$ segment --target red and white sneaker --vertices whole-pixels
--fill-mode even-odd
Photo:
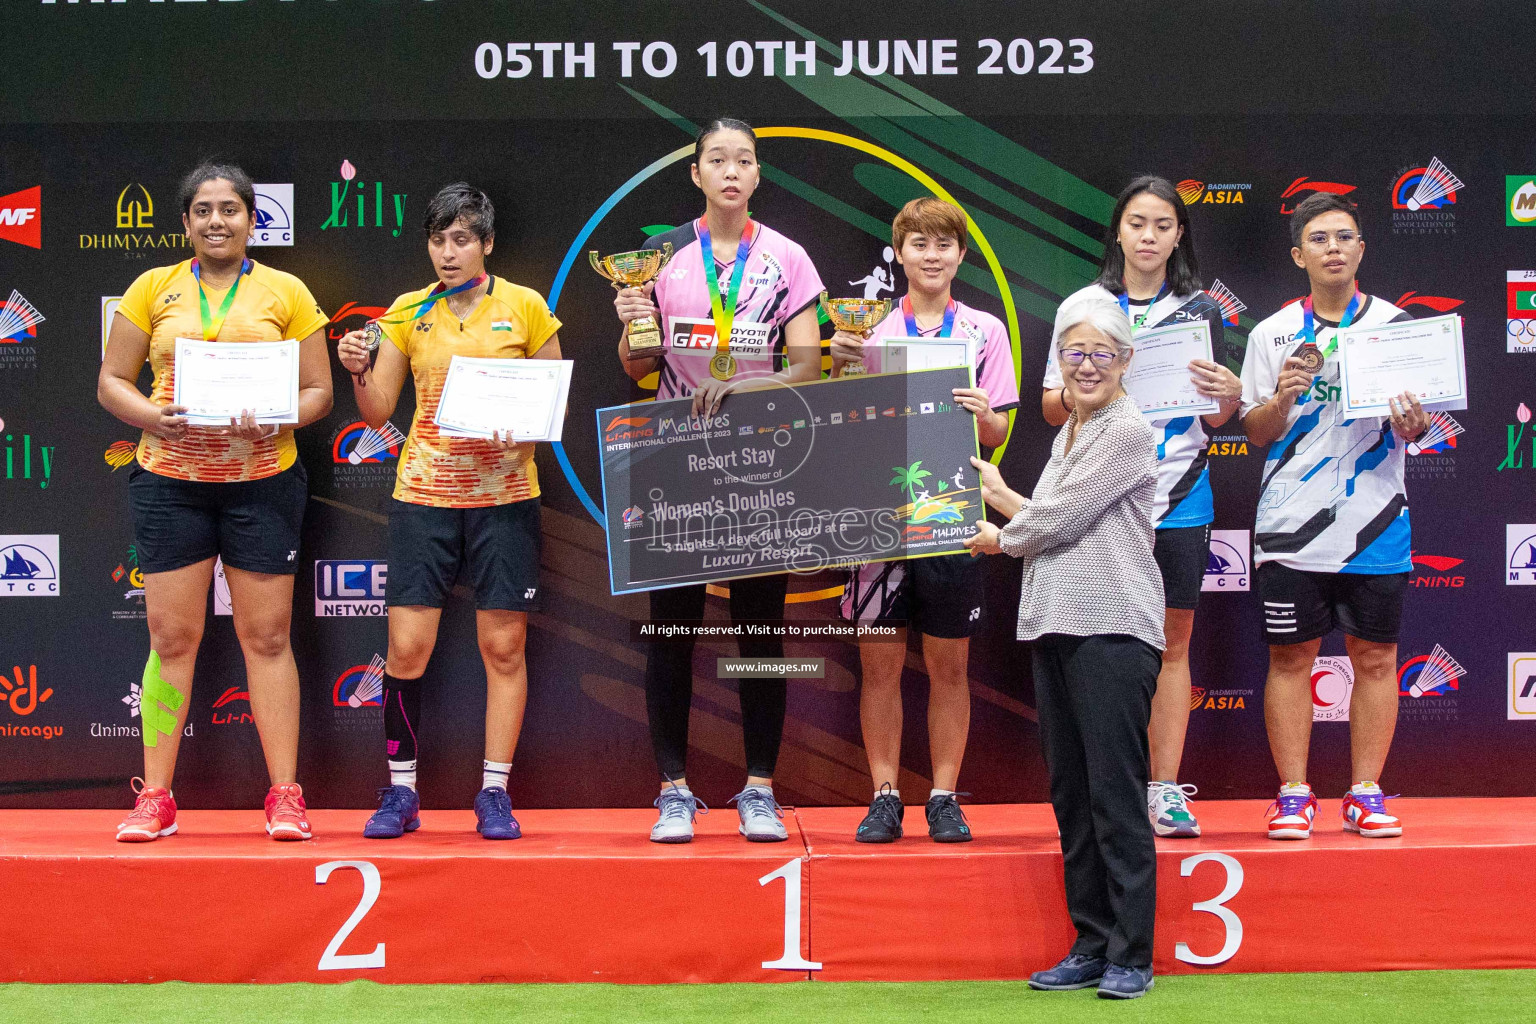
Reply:
[[[267,834],[275,840],[284,841],[309,840],[312,835],[301,787],[296,782],[271,786],[265,801],[266,827]]]
[[[121,842],[149,842],[163,836],[174,834],[177,830],[176,818],[177,808],[170,789],[147,786],[143,779],[136,777],[130,781],[137,798],[133,811],[118,827],[116,839]]]
[[[1364,837],[1381,838],[1402,836],[1402,826],[1399,818],[1385,811],[1384,801],[1393,797],[1386,796],[1376,783],[1367,781],[1354,785],[1343,799],[1341,810],[1344,830],[1358,833]]]
[[[1310,838],[1318,804],[1309,785],[1301,783],[1283,785],[1268,810],[1267,828],[1270,839],[1287,840],[1302,840]]]

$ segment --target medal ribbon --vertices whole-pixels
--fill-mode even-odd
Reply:
[[[910,299],[910,295],[904,295],[901,301],[901,306],[905,321],[908,337],[921,337],[921,332],[917,323]],[[945,309],[939,333],[936,337],[945,338],[950,337],[957,314],[957,303],[951,297]]]
[[[697,223],[705,272],[705,280],[710,300],[712,317],[717,330],[717,355],[728,355],[730,338],[734,322],[740,287],[755,231],[755,223],[749,219],[745,224],[739,243],[727,293],[722,298],[712,246],[711,236],[706,219],[702,216]]]
[[[1308,295],[1302,302],[1303,322],[1302,330],[1306,343],[1316,346],[1316,336],[1312,297]],[[1349,327],[1361,304],[1361,294],[1357,287],[1339,324],[1339,330]],[[1326,349],[1320,350],[1324,358],[1333,353],[1338,344],[1338,333],[1336,330]]]
[[[1165,279],[1158,292],[1148,305],[1146,311],[1132,321],[1132,330],[1138,330],[1142,328],[1150,316],[1152,309],[1167,293],[1169,289],[1169,282]],[[1130,302],[1127,289],[1116,296],[1117,301],[1122,311],[1130,318],[1129,306]]]
[[[369,323],[377,322],[393,324],[412,322],[423,317],[437,300],[451,296],[476,287],[488,279],[488,274],[482,273],[474,278],[450,289],[442,290],[442,283],[435,284],[426,298],[394,308]],[[412,309],[418,309],[414,315],[390,320],[384,318],[397,313],[402,313]]]
[[[253,267],[252,261],[247,258],[242,261],[240,273],[230,288],[215,317],[211,312],[207,295],[201,283],[200,264],[195,258],[192,262],[191,270],[197,282],[200,298],[200,315],[204,341],[215,341],[231,308],[242,277],[250,273]]]

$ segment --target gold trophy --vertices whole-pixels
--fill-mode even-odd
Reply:
[[[616,290],[632,287],[640,287],[657,277],[673,255],[673,245],[668,241],[659,249],[645,249],[600,257],[597,251],[590,251],[589,258],[593,269],[611,281]],[[659,355],[663,347],[662,332],[655,316],[645,316],[628,322],[627,329],[629,359],[653,357]]]
[[[820,301],[822,309],[837,330],[858,334],[865,338],[890,314],[894,304],[892,299],[843,298],[829,299],[827,292],[823,292]],[[845,364],[842,369],[842,376],[865,374],[866,369],[862,360]]]

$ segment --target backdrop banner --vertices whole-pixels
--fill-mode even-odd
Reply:
[[[543,497],[543,611],[529,616],[529,710],[510,785],[514,807],[648,805],[657,787],[643,696],[645,594],[610,594],[597,410],[652,398],[655,379],[632,384],[619,362],[612,286],[585,266],[588,251],[621,252],[702,212],[689,172],[696,128],[720,115],[758,126],[763,177],[751,214],[803,245],[832,294],[899,299],[907,284],[891,249],[890,220],[904,202],[930,193],[962,204],[974,222],[956,296],[1006,324],[1023,399],[996,459],[1016,490],[1031,490],[1054,438],[1037,403],[1055,307],[1095,275],[1115,194],[1135,174],[1165,175],[1188,203],[1201,277],[1227,313],[1223,361],[1240,369],[1249,329],[1308,288],[1290,255],[1289,214],[1310,193],[1338,193],[1358,203],[1366,246],[1360,286],[1418,316],[1464,316],[1470,408],[1445,415],[1406,458],[1416,553],[1398,658],[1402,705],[1385,787],[1416,796],[1536,794],[1529,753],[1536,729],[1536,427],[1536,116],[1528,81],[1536,8],[1524,0],[1445,7],[1423,0],[1359,10],[1305,0],[1224,10],[1093,4],[883,4],[740,0],[709,5],[496,3],[428,0],[14,0],[5,12],[12,67],[0,99],[0,806],[126,806],[142,762],[138,685],[150,644],[126,488],[138,435],[99,407],[94,385],[115,303],[141,271],[191,257],[175,193],[180,176],[207,156],[241,164],[258,184],[254,259],[301,277],[324,309],[333,341],[434,278],[421,226],[430,195],[458,179],[486,188],[498,207],[492,271],[546,296],[575,369],[563,444],[537,446]],[[296,436],[311,488],[294,595],[293,640],[304,691],[299,776],[312,806],[366,807],[387,777],[370,661],[385,654],[386,504],[413,404],[409,387],[385,431],[367,430],[334,355],[335,411]],[[1208,442],[1217,520],[1191,651],[1195,696],[1182,777],[1210,797],[1268,797],[1275,784],[1262,712],[1267,653],[1250,569],[1263,454],[1230,422]],[[973,718],[961,785],[979,802],[1046,799],[1027,649],[1013,640],[1021,566],[989,558],[982,631],[971,647]],[[268,786],[225,586],[215,579],[175,786],[182,807],[256,807]],[[825,658],[825,678],[793,680],[777,789],[786,804],[862,804],[871,792],[858,718],[859,653],[849,641],[789,641],[788,655]],[[468,806],[479,787],[485,689],[470,597],[451,598],[424,685],[420,781],[426,806]],[[739,789],[744,765],[735,688],[714,667],[735,643],[701,641],[696,653],[690,782],[711,803]],[[1351,665],[1336,633],[1315,664],[1313,782],[1326,795],[1347,785]],[[907,658],[903,790],[929,786],[925,669],[917,651]],[[789,620],[832,620],[842,577],[827,569],[791,576]],[[712,584],[708,619],[725,618],[724,588]]]

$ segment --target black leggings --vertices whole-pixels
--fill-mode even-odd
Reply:
[[[666,780],[684,777],[693,682],[693,640],[653,640],[649,646],[645,683],[650,732],[658,768]],[[781,679],[743,679],[738,681],[748,776],[773,777],[781,741],[786,705],[786,682]],[[730,608],[732,622],[754,620],[782,621],[788,578],[783,574],[730,581]],[[702,621],[707,588],[700,585],[652,591],[650,595],[651,621]],[[783,640],[741,637],[738,642],[742,658],[782,658]]]

